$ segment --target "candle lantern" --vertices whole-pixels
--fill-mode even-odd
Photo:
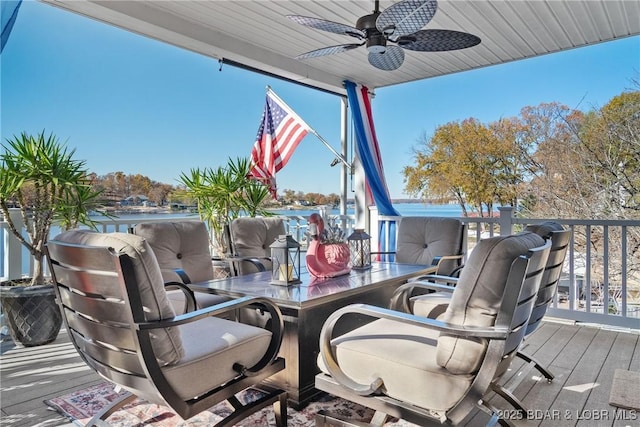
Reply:
[[[271,284],[286,286],[301,283],[300,278],[300,244],[290,235],[280,235],[270,246],[271,250],[272,272],[272,277]]]
[[[352,268],[357,269],[366,269],[371,267],[371,249],[370,236],[362,229],[356,229],[348,238],[349,249]]]

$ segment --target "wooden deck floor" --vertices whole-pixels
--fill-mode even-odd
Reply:
[[[512,421],[518,426],[580,426],[640,426],[640,411],[622,411],[608,404],[610,390],[615,369],[640,371],[640,332],[636,330],[611,330],[592,325],[577,325],[549,320],[544,322],[536,332],[526,339],[524,350],[548,366],[557,377],[551,384],[539,378],[539,373],[517,359],[512,365],[512,369],[504,380],[531,412],[535,419],[524,421]],[[0,426],[58,426],[68,424],[68,420],[46,407],[42,400],[59,396],[101,382],[100,378],[86,367],[74,350],[64,331],[53,344],[32,348],[15,347],[11,341],[2,343],[0,362],[0,403],[1,411]],[[498,396],[492,395],[489,401],[496,407],[509,413],[510,406]],[[482,425],[479,417],[471,421],[470,425]]]

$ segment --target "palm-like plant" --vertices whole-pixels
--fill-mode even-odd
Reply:
[[[249,177],[250,167],[249,158],[238,158],[234,160],[230,158],[226,166],[217,168],[191,169],[188,174],[181,173],[179,180],[187,189],[196,202],[200,218],[207,223],[213,235],[217,255],[222,256],[229,252],[228,243],[225,238],[225,226],[243,213],[249,216],[270,215],[268,211],[262,208],[262,203],[269,193],[267,187]]]
[[[93,227],[94,224],[89,217],[90,210],[96,206],[97,198],[100,192],[92,191],[84,161],[74,159],[75,150],[69,150],[52,134],[46,137],[44,131],[35,136],[24,133],[11,139],[7,139],[0,156],[0,208],[11,232],[28,250],[33,258],[33,268],[31,284],[42,284],[44,277],[43,263],[44,259],[44,248],[54,221],[59,220],[63,228],[72,228],[80,223]],[[10,205],[20,206],[21,217],[27,232],[26,238],[12,219],[9,210]]]

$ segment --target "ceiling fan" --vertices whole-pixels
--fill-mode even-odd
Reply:
[[[367,45],[369,63],[379,69],[390,71],[399,68],[404,61],[404,49],[425,52],[433,52],[463,49],[477,45],[481,42],[480,38],[471,34],[452,30],[432,29],[421,30],[435,15],[437,8],[437,0],[403,0],[398,2],[381,12],[379,8],[379,0],[375,0],[375,8],[372,14],[363,16],[357,20],[355,27],[323,19],[298,15],[286,15],[292,21],[312,28],[357,38],[363,42],[325,47],[298,55],[295,59],[309,59],[343,52]]]

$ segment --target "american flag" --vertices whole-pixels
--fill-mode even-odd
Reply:
[[[252,163],[251,176],[267,185],[273,198],[277,198],[275,174],[284,167],[292,155],[294,150],[311,129],[304,121],[270,90],[267,91],[265,108],[251,155]]]

